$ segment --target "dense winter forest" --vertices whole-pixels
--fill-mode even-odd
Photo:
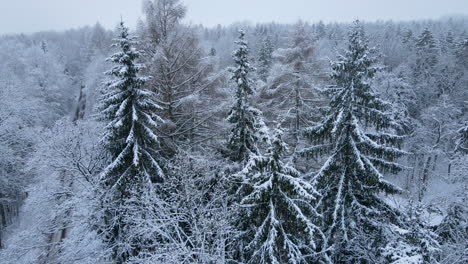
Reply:
[[[143,6],[144,17],[131,32],[123,21],[112,32],[99,25],[61,32],[43,32],[27,35],[8,35],[0,37],[0,264],[88,263],[234,264],[377,263],[410,264],[425,263],[458,264],[468,263],[468,17],[450,17],[429,21],[332,23],[260,24],[241,23],[210,28],[182,23],[187,10],[178,0],[147,0]]]

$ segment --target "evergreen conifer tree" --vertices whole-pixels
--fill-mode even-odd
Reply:
[[[316,24],[314,34],[317,39],[321,39],[326,37],[327,32],[326,31],[326,27],[323,21],[321,20]]]
[[[434,68],[438,61],[438,49],[436,43],[436,41],[431,32],[427,27],[421,34],[416,41],[416,50],[417,56],[416,63],[415,76],[416,78],[421,77],[429,77],[432,73]]]
[[[163,176],[157,152],[159,141],[155,131],[159,124],[164,121],[154,113],[160,108],[153,99],[153,93],[146,90],[142,87],[149,78],[138,76],[142,66],[135,61],[143,54],[133,47],[137,44],[134,38],[129,36],[128,28],[121,22],[120,27],[120,35],[113,46],[122,49],[117,53],[111,56],[108,60],[116,64],[107,74],[116,78],[107,83],[108,88],[102,102],[101,111],[103,118],[111,120],[106,127],[105,142],[113,161],[103,170],[102,177],[107,186],[114,188],[122,195],[126,196],[126,188],[128,184],[149,184],[157,179],[161,180]]]
[[[273,53],[274,49],[273,45],[269,36],[267,36],[264,40],[262,44],[262,46],[260,50],[258,60],[259,66],[258,73],[260,77],[263,81],[266,81],[268,77],[269,72],[273,62]]]
[[[324,235],[315,223],[319,216],[314,206],[319,195],[311,184],[301,179],[298,171],[282,161],[283,152],[288,148],[282,139],[282,131],[278,129],[273,138],[266,156],[259,155],[252,157],[247,165],[240,173],[244,177],[245,187],[245,195],[241,201],[242,219],[242,231],[245,248],[242,250],[245,256],[246,263],[264,264],[285,263],[317,263],[321,255],[315,252],[323,250]]]
[[[400,213],[391,207],[380,197],[378,193],[394,194],[400,192],[399,188],[385,180],[382,172],[398,172],[403,168],[394,161],[406,153],[398,148],[403,138],[392,133],[392,129],[396,124],[393,119],[390,104],[380,99],[370,86],[369,81],[379,69],[373,65],[374,59],[363,29],[359,21],[355,21],[350,31],[348,48],[344,56],[340,56],[338,61],[332,65],[333,71],[331,78],[336,82],[336,87],[331,88],[330,109],[322,122],[306,129],[305,133],[314,145],[303,150],[304,154],[313,156],[330,154],[313,179],[323,196],[319,208],[324,217],[323,226],[330,246],[334,248],[332,256],[335,263],[365,263],[348,249],[355,248],[355,243],[370,243],[370,241],[359,241],[360,233],[373,234],[378,233],[381,228],[379,221],[393,221]]]
[[[404,44],[409,44],[413,43],[414,35],[412,30],[411,29],[407,29],[403,31],[401,35],[403,45]]]
[[[128,28],[121,21],[119,35],[113,46],[120,49],[108,59],[116,65],[105,74],[114,78],[106,84],[107,88],[101,102],[101,118],[109,121],[104,137],[104,143],[109,153],[111,161],[100,175],[102,184],[106,190],[103,203],[106,208],[106,222],[108,230],[108,240],[114,249],[115,259],[120,263],[127,261],[130,257],[138,255],[148,241],[138,241],[145,236],[133,236],[131,231],[138,231],[137,226],[142,227],[145,218],[156,213],[152,205],[154,198],[153,183],[162,180],[163,176],[157,149],[159,143],[156,129],[162,121],[155,113],[160,107],[153,101],[153,93],[146,90],[142,87],[149,77],[143,77],[138,74],[143,66],[135,62],[143,55],[133,47],[137,44],[134,38],[129,35]]]
[[[456,46],[455,35],[454,37],[453,31],[449,30],[441,43],[441,49],[444,53],[449,54],[455,50]]]
[[[232,71],[233,75],[231,79],[236,85],[235,102],[226,120],[232,124],[231,132],[229,137],[228,146],[231,159],[235,161],[247,162],[252,154],[258,154],[257,142],[267,135],[264,124],[261,111],[251,106],[251,98],[254,93],[252,81],[249,77],[249,73],[255,69],[250,65],[248,56],[249,50],[245,37],[245,33],[241,30],[239,33],[239,39],[236,43],[238,47],[233,56],[236,66]]]

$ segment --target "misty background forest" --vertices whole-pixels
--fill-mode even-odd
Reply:
[[[206,27],[182,22],[188,10],[179,0],[150,0],[143,3],[144,17],[132,31],[117,17],[115,30],[108,30],[99,24],[60,32],[6,35],[0,37],[0,264],[136,263],[237,264],[372,263],[414,264],[423,263],[460,264],[468,262],[467,196],[468,172],[468,17],[461,16],[406,22],[379,21],[371,22],[357,20],[351,23],[237,23],[227,26]]]

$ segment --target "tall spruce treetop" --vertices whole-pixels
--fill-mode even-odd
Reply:
[[[135,62],[143,54],[133,47],[137,44],[134,38],[129,36],[128,28],[121,22],[119,27],[120,33],[113,46],[121,49],[107,60],[116,64],[111,70],[105,73],[115,78],[107,83],[107,90],[102,100],[101,111],[103,119],[111,120],[106,127],[105,143],[112,157],[112,161],[101,174],[102,179],[107,187],[114,188],[124,197],[128,195],[127,189],[136,184],[147,184],[162,179],[163,173],[160,167],[157,151],[159,140],[155,133],[158,124],[163,122],[161,118],[154,113],[160,108],[153,100],[153,93],[148,91],[143,88],[144,83],[149,79],[138,75],[143,66]]]
[[[276,130],[266,156],[259,155],[252,158],[241,173],[245,179],[245,195],[241,202],[241,207],[244,215],[242,219],[244,239],[246,247],[243,252],[248,263],[263,264],[296,263],[311,263],[322,257],[315,252],[321,251],[325,237],[319,227],[315,225],[315,219],[320,217],[313,205],[319,195],[311,184],[301,179],[298,171],[282,161],[283,152],[288,148],[282,139],[282,130]]]
[[[313,156],[329,154],[328,158],[315,176],[314,180],[323,197],[320,205],[324,218],[324,225],[330,244],[334,246],[335,261],[339,262],[354,263],[355,259],[346,259],[348,244],[352,243],[359,232],[374,232],[379,229],[377,218],[384,217],[388,218],[399,214],[379,197],[380,192],[389,194],[398,193],[400,189],[385,180],[382,172],[387,171],[395,173],[403,168],[394,161],[406,153],[398,148],[403,138],[397,135],[392,134],[392,129],[396,124],[393,119],[390,104],[381,100],[373,90],[369,82],[379,68],[373,66],[375,60],[370,49],[361,24],[357,20],[353,25],[349,34],[349,44],[344,56],[340,56],[338,61],[332,64],[333,71],[331,78],[335,81],[336,87],[331,88],[330,109],[323,121],[317,125],[306,129],[306,135],[312,141],[313,146],[304,149],[304,154]]]
[[[262,137],[267,135],[265,123],[264,125],[261,111],[251,106],[251,98],[254,92],[252,81],[249,77],[249,73],[255,69],[249,64],[249,49],[246,41],[244,32],[240,29],[239,34],[239,40],[235,42],[238,46],[238,48],[233,55],[236,67],[232,69],[233,75],[230,79],[236,84],[235,103],[230,112],[227,121],[232,124],[231,132],[228,143],[228,147],[232,160],[245,162],[249,160],[250,155],[258,153],[257,143]]]
[[[436,41],[431,32],[427,27],[417,39],[415,44],[417,52],[416,68],[415,71],[416,77],[425,76],[431,76],[433,69],[438,61],[438,51]]]

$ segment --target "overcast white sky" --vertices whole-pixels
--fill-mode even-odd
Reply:
[[[182,0],[188,7],[188,14],[187,21],[196,24],[200,23],[210,26],[218,24],[229,24],[237,21],[268,22],[274,21],[281,22],[294,22],[300,19],[308,21],[350,21],[356,18],[364,20],[390,20],[404,20],[434,18],[438,18],[445,15],[460,14],[468,15],[468,0]],[[44,30],[61,30],[88,25],[93,25],[98,21],[106,27],[111,29],[120,19],[121,14],[132,28],[136,23],[137,19],[142,16],[141,7],[142,0],[0,0],[0,34],[9,33],[29,33]]]

